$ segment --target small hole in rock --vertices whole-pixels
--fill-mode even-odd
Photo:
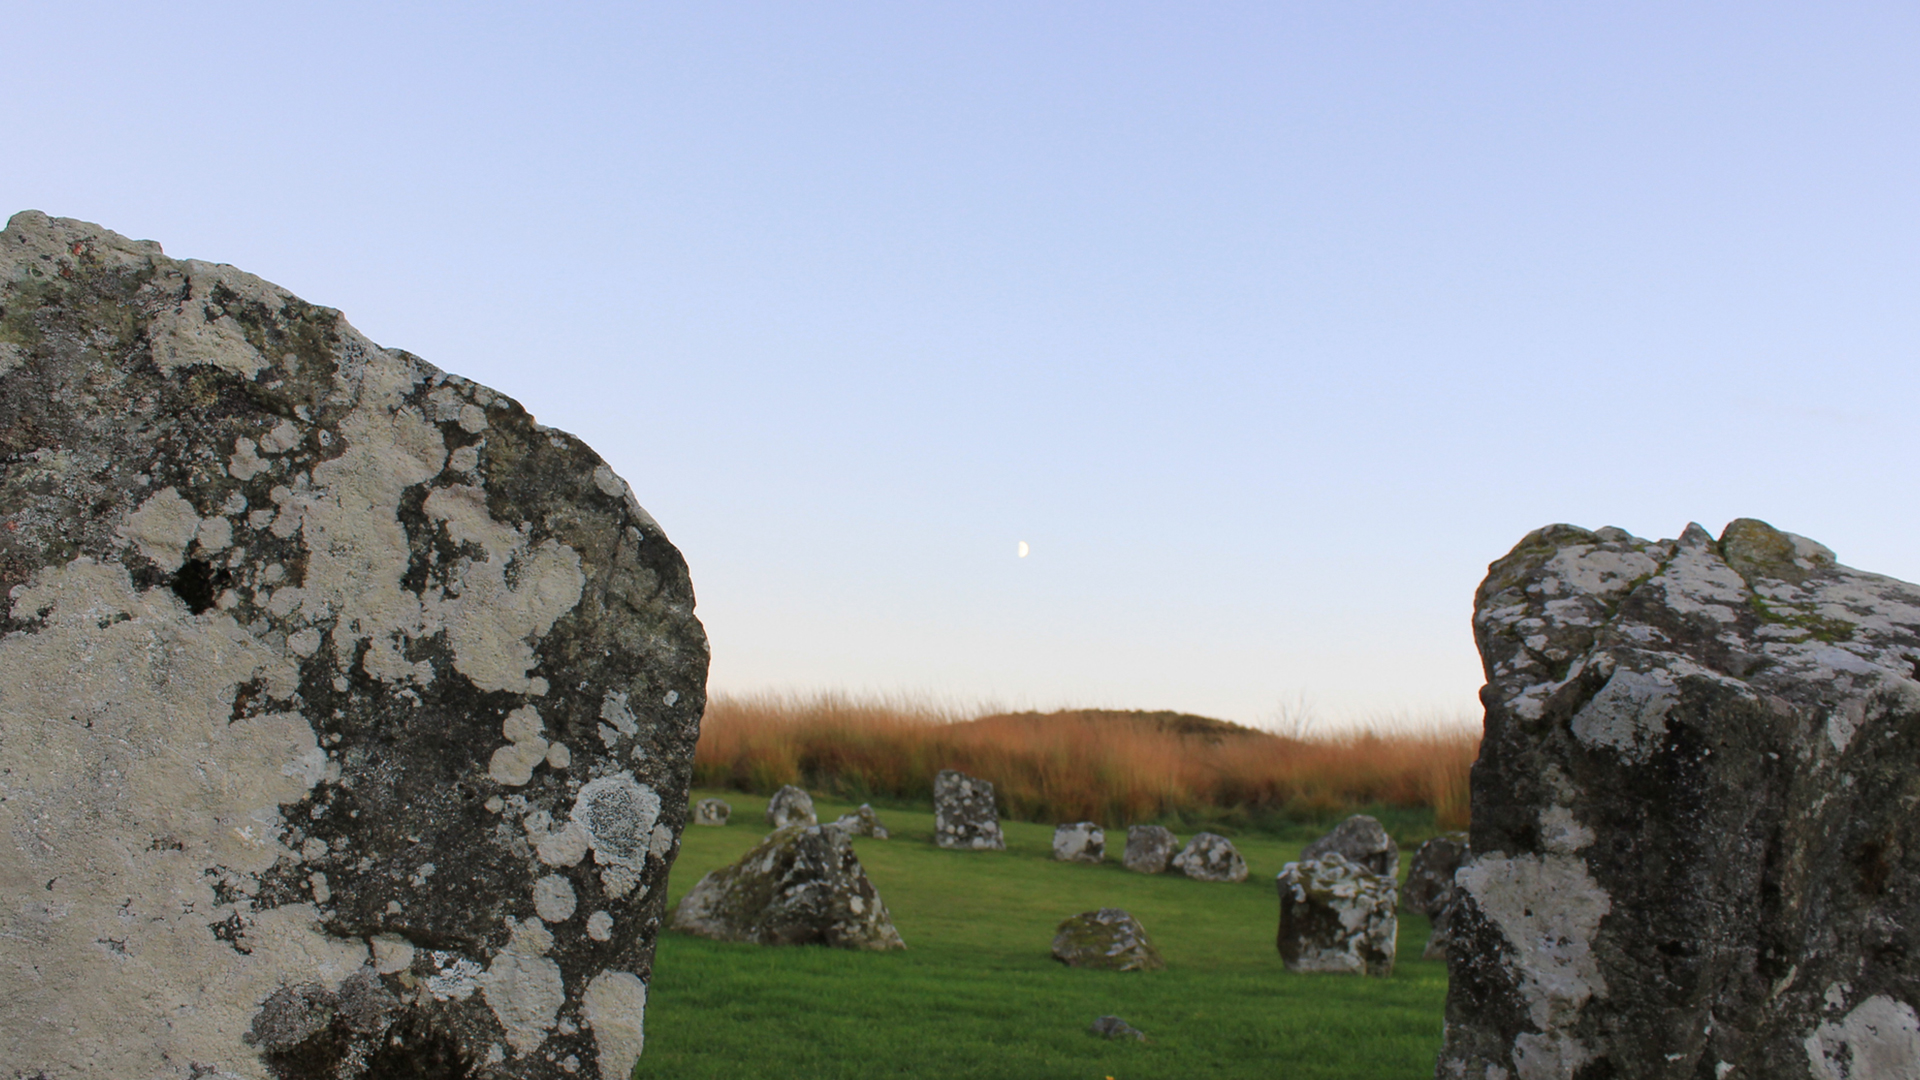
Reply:
[[[211,608],[220,592],[229,586],[232,580],[231,571],[225,568],[216,569],[204,559],[188,560],[171,578],[171,587],[194,614],[200,614]]]

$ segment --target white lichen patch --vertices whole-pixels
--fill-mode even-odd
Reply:
[[[660,815],[661,799],[649,786],[637,782],[629,771],[592,780],[582,788],[571,811],[571,820],[584,828],[598,863],[640,870],[653,842],[653,831]]]
[[[1522,1033],[1515,1038],[1513,1053],[1516,1080],[1573,1080],[1580,1068],[1595,1058],[1593,1052],[1584,1042],[1558,1032],[1550,1034]]]
[[[1551,853],[1570,856],[1591,845],[1596,839],[1593,830],[1578,822],[1568,808],[1556,805],[1543,809],[1538,818],[1542,846]]]
[[[489,775],[499,783],[509,786],[523,786],[531,779],[534,769],[547,759],[550,746],[542,734],[544,729],[538,711],[531,706],[523,706],[510,713],[503,722],[503,734],[509,741],[508,745],[498,748],[490,760]]]
[[[1597,694],[1577,711],[1570,727],[1577,739],[1591,747],[1613,749],[1626,762],[1643,763],[1662,745],[1666,732],[1666,717],[1678,700],[1672,673],[1659,668],[1645,673],[1619,667]]]
[[[365,943],[328,937],[304,903],[256,913],[240,886],[293,852],[282,846],[280,806],[301,799],[323,773],[325,758],[308,723],[296,713],[272,713],[233,720],[230,707],[239,686],[257,680],[274,697],[292,693],[297,674],[285,658],[217,611],[193,618],[170,590],[136,591],[123,567],[80,560],[42,570],[10,597],[15,613],[47,612],[37,631],[0,637],[0,667],[10,675],[0,702],[0,728],[18,735],[0,742],[0,836],[9,837],[9,854],[0,860],[0,893],[35,901],[0,914],[0,964],[32,977],[9,977],[0,999],[0,1062],[59,1076],[172,1076],[170,1061],[252,1062],[257,1058],[240,1040],[260,1002],[285,982],[336,984],[367,958]],[[208,929],[236,917],[245,953]],[[78,993],[75,988],[115,986],[113,994]],[[234,889],[223,903],[213,891],[223,881]],[[129,1011],[129,999],[153,1007]]]
[[[1868,998],[1837,1022],[1823,1022],[1803,1040],[1811,1073],[1816,1080],[1907,1080],[1920,1075],[1920,1019],[1909,1004],[1880,994]]]
[[[1641,550],[1619,550],[1587,544],[1576,544],[1560,549],[1541,569],[1542,578],[1555,581],[1555,587],[1543,591],[1590,595],[1609,602],[1625,592],[1631,584],[1654,573],[1660,566],[1654,559]]]
[[[647,994],[647,985],[636,976],[627,972],[609,970],[600,972],[590,982],[583,999],[583,1019],[595,1036],[600,1074],[604,1077],[623,1077],[631,1075],[641,1056],[644,1044],[644,1016]]]
[[[433,955],[436,971],[425,980],[426,991],[436,1000],[466,1000],[478,989],[482,969],[478,963],[470,959],[443,952],[436,951]]]
[[[591,940],[603,942],[610,940],[614,921],[610,913],[603,910],[597,910],[589,915],[586,924],[586,931]]]
[[[169,572],[178,570],[184,561],[187,550],[201,527],[201,520],[191,504],[172,487],[166,487],[148,497],[116,530],[116,535],[135,546],[142,556]]]
[[[251,379],[267,362],[249,341],[242,327],[212,298],[216,288],[232,292],[244,300],[254,301],[277,311],[292,297],[266,281],[227,265],[187,259],[178,265],[184,272],[188,295],[172,308],[157,314],[152,322],[153,358],[163,371],[203,364],[222,368]]]
[[[562,875],[550,874],[537,879],[533,886],[533,900],[536,912],[542,920],[548,923],[564,922],[572,916],[576,908],[577,898],[571,883]]]
[[[405,939],[396,935],[378,935],[369,940],[376,971],[382,975],[395,973],[411,968],[415,954],[415,947]]]
[[[1590,876],[1583,860],[1574,856],[1526,854],[1515,858],[1484,856],[1471,860],[1457,872],[1455,880],[1512,946],[1516,981],[1536,1029],[1547,1034],[1565,1027],[1590,999],[1608,992],[1591,948],[1602,918],[1611,910],[1611,899]]]
[[[485,999],[506,1032],[508,1040],[518,1055],[525,1055],[541,1045],[555,1025],[557,1014],[566,1001],[562,975],[559,965],[544,955],[552,948],[552,936],[539,921],[513,924],[509,943],[493,959],[485,973],[477,979]]]

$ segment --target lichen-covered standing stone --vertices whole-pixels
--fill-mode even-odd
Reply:
[[[1920,1075],[1920,727],[1920,587],[1842,566],[1819,544],[1743,518],[1716,539],[1695,524],[1675,540],[1648,542],[1616,529],[1542,528],[1493,565],[1475,600],[1474,629],[1487,676],[1485,730],[1472,781],[1471,858],[1458,870],[1442,1077],[1853,1078]]]
[[[673,913],[671,929],[717,940],[751,942],[764,945],[820,944],[847,949],[880,951],[906,948],[885,906],[862,868],[846,831],[831,825],[794,825],[774,831],[736,863],[705,875],[682,899]]]
[[[813,825],[819,823],[810,793],[791,784],[780,788],[770,799],[765,812],[765,818],[772,829],[781,829],[793,825]]]
[[[708,659],[684,562],[621,480],[580,440],[540,425],[511,399],[363,338],[341,316],[231,267],[172,258],[95,226],[27,211],[0,233],[0,845],[0,1061],[10,1073],[58,1078],[626,1077],[636,1059],[666,876],[682,823]]]
[[[936,845],[944,848],[966,850],[1004,850],[1005,842],[999,822],[993,783],[971,777],[956,770],[942,770],[934,779],[935,827]]]
[[[1052,956],[1067,966],[1123,971],[1164,969],[1164,961],[1137,919],[1123,909],[1103,908],[1071,917],[1060,924],[1052,945]]]
[[[1287,969],[1298,972],[1391,975],[1397,947],[1396,889],[1393,880],[1378,874],[1332,850],[1314,859],[1286,863],[1276,879],[1280,910],[1277,947]]]
[[[1122,863],[1129,870],[1141,873],[1157,874],[1166,872],[1180,847],[1176,835],[1164,827],[1155,825],[1135,825],[1129,827]]]
[[[1372,873],[1393,880],[1397,879],[1399,858],[1398,846],[1377,819],[1365,814],[1355,814],[1344,820],[1330,832],[1305,846],[1300,857],[1302,861],[1315,859],[1327,853],[1338,853]]]
[[[695,825],[720,827],[728,824],[731,812],[731,805],[720,798],[706,798],[698,801],[694,807],[691,823]]]
[[[1401,907],[1428,916],[1432,930],[1422,959],[1446,959],[1448,945],[1447,918],[1454,894],[1453,875],[1469,853],[1468,835],[1462,831],[1432,838],[1422,843],[1411,860],[1408,877],[1401,887],[1400,899]]]
[[[1067,861],[1097,863],[1104,861],[1105,845],[1105,832],[1091,821],[1057,825],[1052,841],[1052,858],[1057,861]]]
[[[1217,882],[1242,882],[1248,877],[1248,869],[1243,857],[1226,837],[1209,832],[1202,832],[1195,835],[1172,861],[1172,865],[1187,877],[1202,881]]]
[[[880,821],[876,813],[870,804],[863,804],[855,810],[843,815],[834,822],[832,826],[844,831],[850,836],[858,836],[884,840],[890,838],[890,832]]]

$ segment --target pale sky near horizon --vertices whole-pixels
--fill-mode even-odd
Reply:
[[[160,241],[171,255],[231,263],[344,313],[369,337],[490,385],[592,444],[627,479],[690,562],[719,691],[843,689],[1030,707],[1174,708],[1260,724],[1305,707],[1323,721],[1477,714],[1470,598],[1486,567],[1530,529],[1558,520],[1661,537],[1750,515],[1827,543],[1848,565],[1920,580],[1914,403],[1920,369],[1920,7],[1896,4],[1569,3],[363,4],[0,3],[11,102],[0,157],[0,214],[32,208]]]

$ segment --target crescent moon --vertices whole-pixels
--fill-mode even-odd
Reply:
[[[1019,541],[1017,547],[1017,557],[1022,558],[1027,557],[1030,551],[1029,544],[1025,541]]]

